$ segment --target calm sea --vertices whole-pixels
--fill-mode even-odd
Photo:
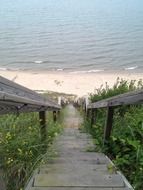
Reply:
[[[76,72],[76,71],[85,72],[115,71],[131,70],[135,72],[143,72],[143,0],[0,0],[0,70],[12,69],[29,70],[64,70]]]

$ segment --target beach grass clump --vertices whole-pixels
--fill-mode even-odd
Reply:
[[[99,86],[101,87],[97,89],[95,89],[95,93],[91,93],[90,96],[91,102],[95,102],[103,99],[109,98],[113,96],[114,96],[128,92],[133,91],[139,89],[143,89],[143,82],[141,78],[139,81],[134,80],[128,81],[123,79],[117,78],[117,79],[114,85],[112,86],[114,87],[110,87],[106,81],[105,87],[104,85]]]
[[[110,138],[108,142],[103,146],[103,138],[105,122],[106,114],[107,109],[104,108],[98,109],[96,116],[96,125],[90,126],[90,122],[86,120],[85,125],[86,129],[91,133],[93,137],[98,151],[102,151],[110,157],[118,168],[120,169],[130,182],[136,190],[141,190],[143,187],[143,145],[142,147],[143,141],[143,106],[142,104],[136,105],[122,106],[115,109],[114,114],[114,120],[112,133]],[[101,88],[97,89],[95,94],[91,94],[91,101],[93,102],[114,96],[120,94],[131,91],[139,89],[143,89],[143,84],[142,80],[136,81],[128,81],[121,79],[117,79],[115,85],[110,89],[107,83],[105,87],[101,86]]]
[[[48,116],[48,122],[47,138],[43,141],[41,141],[40,129],[39,118],[38,113],[27,113],[25,114],[20,114],[19,116],[13,115],[9,115],[1,116],[0,121],[0,166],[4,174],[4,178],[7,186],[7,190],[22,190],[25,183],[28,179],[34,170],[38,165],[42,159],[44,155],[49,148],[52,143],[54,138],[61,130],[60,124],[52,122],[52,115]]]

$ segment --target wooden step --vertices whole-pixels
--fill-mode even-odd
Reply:
[[[69,175],[62,173],[61,175],[54,173],[53,175],[52,173],[48,174],[38,174],[35,176],[34,185],[36,187],[90,187],[104,187],[108,188],[113,187],[125,187],[125,185],[121,176],[117,174],[112,175],[96,174],[93,171],[92,173],[87,171],[87,173],[81,173],[79,176],[79,173],[75,173],[75,172],[69,174]]]
[[[67,173],[69,176],[71,172],[75,172],[80,174],[81,173],[86,173],[87,170],[95,173],[98,172],[98,173],[101,172],[108,173],[109,175],[107,165],[103,165],[89,164],[77,164],[79,163],[75,164],[69,163],[67,164],[51,164],[43,166],[40,168],[40,172],[41,174],[56,173]]]
[[[109,160],[104,156],[96,156],[96,155],[92,157],[92,156],[84,154],[77,154],[73,155],[73,153],[70,157],[70,155],[66,156],[65,154],[65,156],[63,155],[59,158],[52,159],[50,162],[50,164],[59,164],[72,163],[77,164],[75,163],[82,164],[89,164],[94,165],[92,164],[99,165],[106,165],[110,164]]]
[[[98,188],[92,187],[94,188],[90,187],[33,187],[28,190],[114,190],[111,188]],[[125,189],[118,189],[121,190],[127,190]]]
[[[126,188],[108,188],[96,187],[98,188],[94,187],[33,187],[28,190],[129,190],[131,189],[124,187]]]

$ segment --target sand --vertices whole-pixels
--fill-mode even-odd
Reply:
[[[31,89],[41,91],[39,90],[50,91],[61,92],[71,94],[75,94],[80,97],[89,93],[93,93],[95,89],[100,87],[100,86],[106,82],[111,86],[114,84],[118,76],[119,77],[128,80],[132,80],[130,79],[136,80],[143,79],[143,73],[133,73],[129,72],[115,73],[107,73],[103,72],[99,73],[78,73],[58,71],[59,72],[45,71],[15,71],[0,71],[0,75],[4,77]]]

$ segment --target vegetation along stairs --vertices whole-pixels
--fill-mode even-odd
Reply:
[[[84,189],[93,190],[128,190],[132,188],[127,181],[123,175],[118,171],[116,169],[108,157],[102,153],[100,153],[89,151],[94,146],[91,139],[90,135],[84,133],[79,130],[79,127],[82,121],[80,115],[76,109],[72,105],[68,105],[66,111],[67,111],[65,119],[65,127],[62,135],[58,136],[55,143],[58,154],[58,156],[54,158],[51,162],[45,165],[41,165],[39,170],[35,173],[25,190],[86,190]]]

